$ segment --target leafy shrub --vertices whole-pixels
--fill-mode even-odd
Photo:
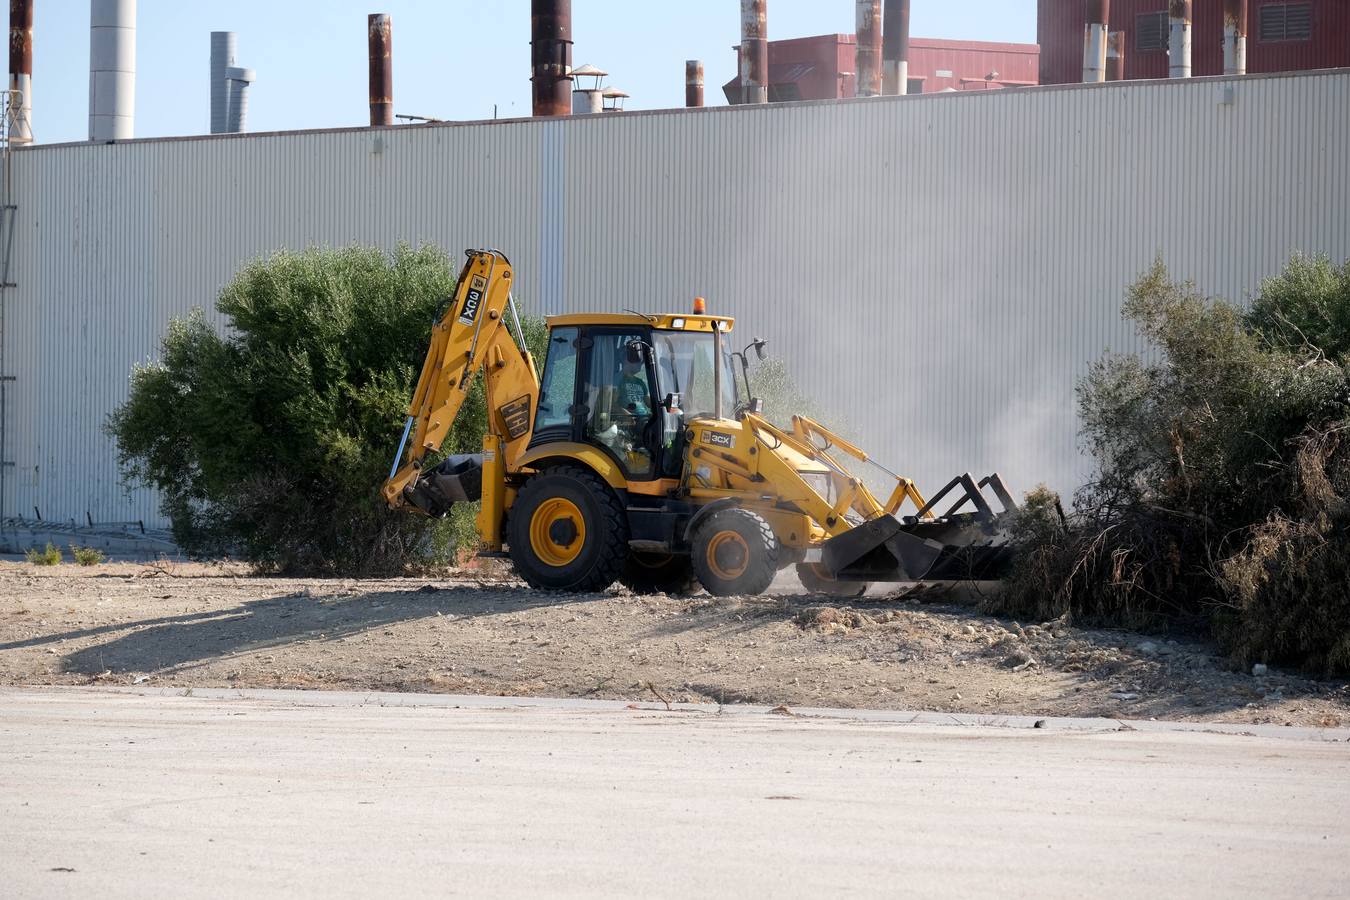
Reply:
[[[95,548],[89,547],[82,547],[72,544],[70,548],[73,557],[77,564],[81,566],[94,566],[102,563],[105,559],[103,552]]]
[[[28,549],[25,553],[26,560],[31,564],[42,566],[54,566],[59,564],[64,560],[60,549],[48,542],[43,550],[39,550],[35,547]]]
[[[445,524],[386,507],[378,494],[393,457],[411,393],[425,355],[431,326],[454,289],[457,272],[440,249],[399,247],[391,256],[372,248],[318,249],[279,254],[248,264],[222,292],[215,306],[230,325],[222,335],[198,312],[170,322],[158,361],[133,370],[130,397],[108,420],[126,478],[158,488],[177,543],[192,556],[238,554],[263,569],[294,573],[378,573],[444,562],[453,548]],[[485,400],[480,378],[446,444],[445,452],[478,451],[485,426]],[[530,320],[526,335],[539,346],[543,323]]]
[[[1095,364],[1077,390],[1083,442],[1097,464],[1096,476],[1078,493],[1068,527],[1046,528],[1044,517],[1014,523],[1020,552],[1017,571],[991,608],[1016,614],[1068,612],[1083,618],[1141,626],[1185,626],[1211,629],[1239,662],[1258,660],[1296,664],[1319,671],[1350,670],[1350,451],[1341,437],[1350,427],[1350,268],[1295,256],[1283,274],[1265,282],[1250,311],[1200,295],[1192,284],[1175,283],[1159,263],[1132,287],[1123,310],[1155,348],[1156,358],[1111,355]]]

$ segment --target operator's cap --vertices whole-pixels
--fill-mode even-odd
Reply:
[[[706,300],[702,297],[695,297],[693,303],[693,314],[698,315],[706,314]]]

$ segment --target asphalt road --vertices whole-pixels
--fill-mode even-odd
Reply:
[[[786,715],[747,709],[715,713],[590,704],[435,697],[267,692],[181,696],[77,689],[0,689],[0,894],[10,897],[524,895],[783,895],[888,894],[1034,896],[1344,896],[1350,844],[1350,733],[1260,729],[1244,735],[1140,723],[1134,731],[1109,721],[1050,720],[1041,728],[976,725],[968,718],[890,714]]]

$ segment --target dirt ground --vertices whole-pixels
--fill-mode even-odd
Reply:
[[[248,577],[245,569],[223,565],[108,564],[87,568],[0,562],[0,684],[149,684],[158,686],[273,687],[517,695],[773,705],[856,707],[1035,715],[1173,719],[1325,726],[1350,724],[1350,683],[1313,681],[1275,670],[1263,675],[1234,671],[1211,645],[1158,636],[997,619],[957,606],[925,605],[910,597],[848,601],[783,593],[761,599],[632,595],[617,588],[601,594],[545,595],[505,577],[470,573],[430,580],[309,580]]]

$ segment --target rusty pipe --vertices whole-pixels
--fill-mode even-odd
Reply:
[[[1248,10],[1248,0],[1224,0],[1224,75],[1242,75],[1247,73],[1246,63]]]
[[[689,108],[698,108],[704,106],[704,72],[702,60],[687,60],[686,65],[686,98],[685,105]]]
[[[1124,31],[1109,32],[1107,44],[1106,63],[1106,81],[1125,81],[1125,44],[1126,36]]]
[[[11,0],[9,74],[10,107],[9,140],[13,145],[31,143],[33,20],[33,0]]]
[[[1169,78],[1190,78],[1192,73],[1192,0],[1170,0],[1169,9]]]
[[[741,42],[739,48],[739,78],[741,90],[741,102],[748,104],[763,104],[768,102],[768,52],[767,29],[767,0],[741,0],[742,21],[741,26]]]
[[[856,0],[856,97],[873,97],[882,93],[882,29],[881,0]]]
[[[1106,71],[1109,13],[1109,0],[1086,0],[1086,18],[1084,44],[1083,83],[1100,83],[1106,81]]]
[[[906,95],[908,90],[909,41],[910,29],[910,0],[886,0],[884,21],[882,77],[884,94],[889,96]]]
[[[391,17],[386,14],[369,14],[368,19],[369,95],[370,126],[389,126],[393,124],[392,33]]]
[[[571,68],[572,60],[572,27],[571,0],[531,0],[532,111],[535,117],[564,116],[570,114],[572,86]]]

